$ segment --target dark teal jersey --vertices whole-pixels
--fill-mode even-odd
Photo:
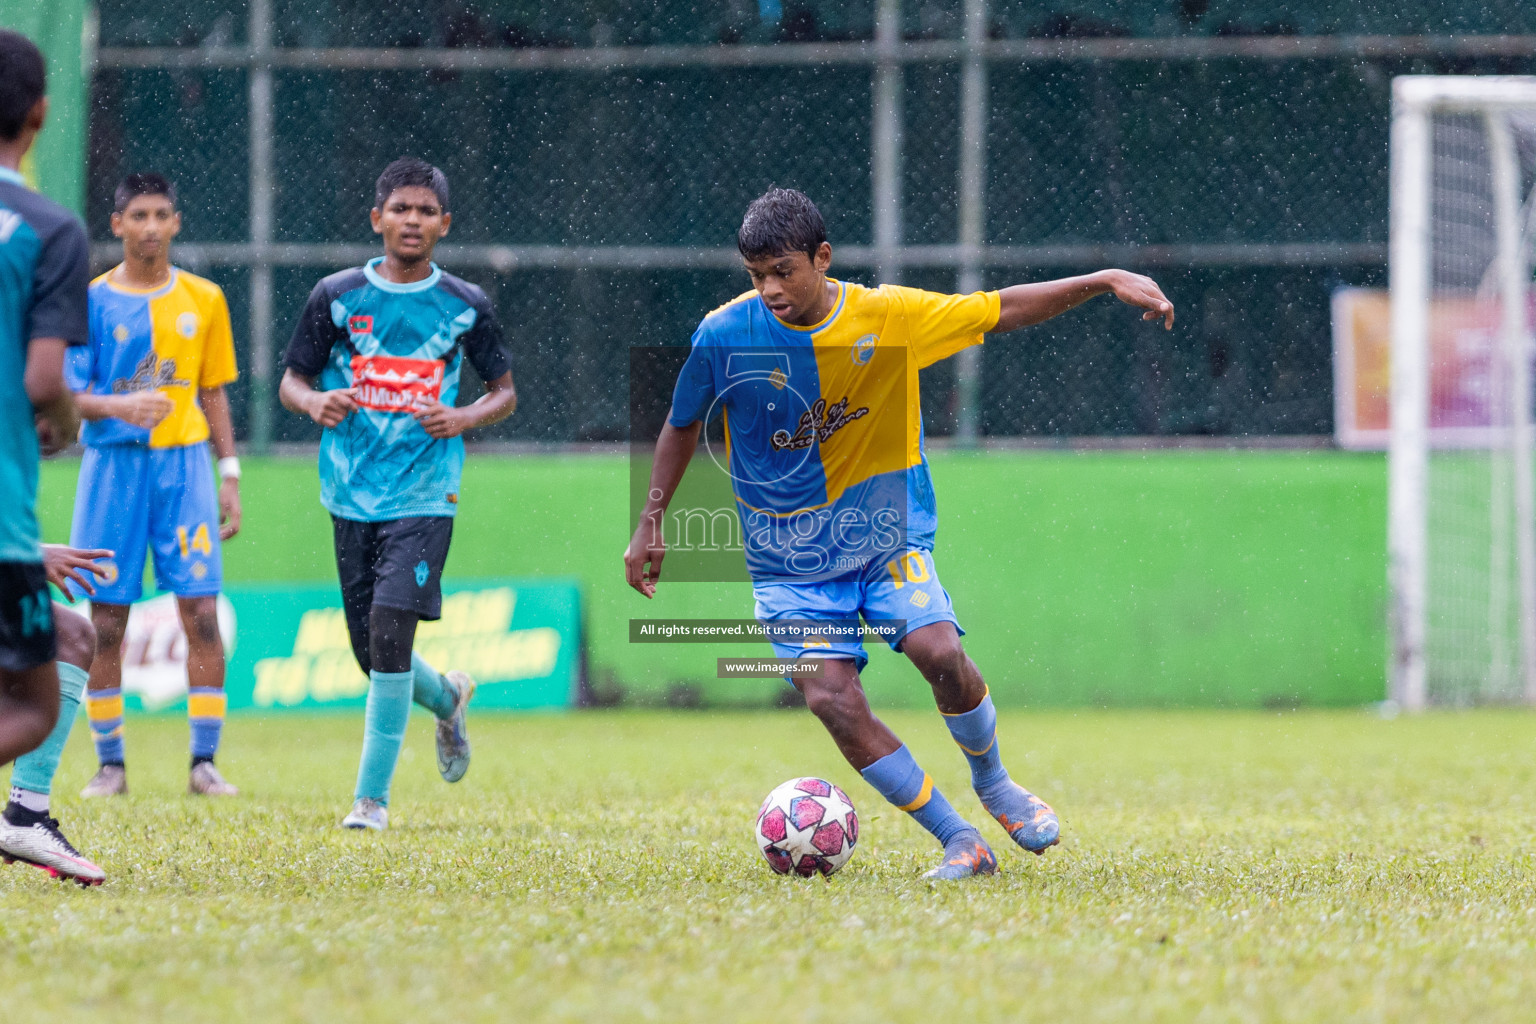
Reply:
[[[452,406],[458,395],[463,358],[467,357],[484,380],[495,380],[510,370],[510,358],[493,310],[482,290],[434,266],[429,278],[409,284],[390,283],[376,272],[379,260],[326,277],[313,290],[285,355],[286,367],[316,380],[319,389],[355,388],[358,410],[324,432],[320,451],[321,501],[334,516],[366,522],[455,514],[464,456],[463,439],[433,439],[412,415],[435,401]]]
[[[41,558],[35,508],[39,457],[33,409],[23,384],[28,348],[34,338],[60,338],[70,345],[83,345],[88,341],[87,310],[88,250],[85,231],[73,214],[27,188],[19,173],[0,167],[0,561],[38,562]]]

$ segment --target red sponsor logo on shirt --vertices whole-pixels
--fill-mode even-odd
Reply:
[[[440,398],[444,369],[443,361],[377,355],[373,356],[355,355],[351,362],[357,404],[364,408],[387,412],[413,412],[437,402]]]
[[[350,334],[371,334],[373,329],[373,319],[371,315],[353,315],[348,318],[348,330]]]

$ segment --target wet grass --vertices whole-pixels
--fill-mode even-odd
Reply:
[[[1536,792],[1529,713],[1492,711],[1383,721],[1361,712],[1004,714],[1002,743],[1015,772],[1062,812],[1064,843],[1040,860],[1001,846],[998,876],[937,888],[917,879],[936,853],[928,838],[853,776],[805,712],[673,715],[631,712],[475,720],[476,764],[464,783],[447,788],[436,777],[427,722],[414,719],[385,835],[342,833],[362,723],[354,716],[233,718],[221,764],[244,794],[220,805],[183,796],[185,725],[173,717],[129,720],[130,797],[103,804],[73,798],[94,766],[81,728],[66,756],[57,809],[71,836],[110,871],[104,889],[78,891],[18,866],[0,870],[0,983],[13,1019],[280,1021],[612,1019],[705,1020],[1526,1020],[1536,999]],[[750,845],[751,817],[761,797],[782,778],[814,772],[845,786],[864,816],[860,846],[846,870],[829,881],[773,877]],[[934,714],[901,713],[890,718],[964,814],[978,813],[959,758]]]

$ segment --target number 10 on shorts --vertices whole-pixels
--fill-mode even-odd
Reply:
[[[898,560],[889,560],[886,565],[896,587],[900,589],[906,582],[915,583],[927,582],[931,577],[921,551],[911,551]]]

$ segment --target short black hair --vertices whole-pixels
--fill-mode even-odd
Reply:
[[[421,159],[406,156],[397,159],[386,167],[377,180],[375,190],[375,207],[382,210],[393,192],[400,188],[417,186],[432,189],[444,213],[449,210],[449,188],[446,176],[441,170]]]
[[[746,260],[754,260],[783,255],[794,252],[803,252],[812,257],[827,239],[824,221],[814,202],[799,190],[772,187],[748,206],[738,233],[738,249]]]
[[[147,195],[164,195],[173,207],[179,206],[175,185],[167,178],[154,172],[130,173],[118,184],[114,192],[114,213],[123,213],[134,198]]]
[[[18,138],[32,109],[46,93],[46,73],[44,59],[38,47],[26,37],[13,31],[0,30],[0,139],[12,141]]]

